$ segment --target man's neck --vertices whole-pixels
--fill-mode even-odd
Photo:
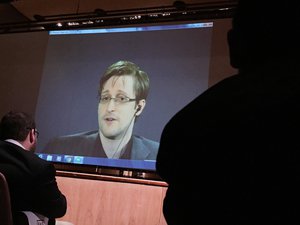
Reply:
[[[103,148],[104,151],[108,158],[120,158],[123,152],[131,138],[131,133],[126,135],[122,138],[117,140],[114,140],[106,138],[101,132],[99,132],[100,138]]]
[[[9,142],[13,144],[17,145],[25,150],[27,150],[21,143],[13,139],[6,139],[5,141]]]

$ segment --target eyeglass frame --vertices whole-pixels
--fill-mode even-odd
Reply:
[[[38,138],[40,133],[38,131],[36,128],[31,128],[27,127],[26,129],[31,130],[33,129],[36,136]]]
[[[130,98],[124,95],[113,97],[112,97],[108,95],[103,95],[105,96],[100,96],[99,99],[99,103],[102,104],[107,104],[111,102],[111,100],[114,100],[114,103],[118,105],[120,104],[124,104],[130,102],[138,100],[135,98]],[[126,101],[123,101],[119,99],[122,98],[126,99]],[[108,98],[106,99],[104,101],[104,98]]]
[[[39,132],[37,129],[34,129],[34,133],[35,133],[37,138],[38,138],[40,133]]]

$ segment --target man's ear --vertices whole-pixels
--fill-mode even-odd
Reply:
[[[34,129],[31,129],[28,135],[30,136],[28,137],[31,144],[32,143],[35,141],[35,136]]]
[[[27,135],[24,141],[20,142],[24,147],[26,150],[30,150],[32,147],[33,146],[34,146],[36,139],[34,138],[36,138],[34,133],[34,129],[30,129],[30,130]]]
[[[137,112],[139,112],[141,110],[142,106],[140,105],[138,105],[136,111]]]
[[[146,102],[143,98],[142,101],[141,99],[137,105],[136,111],[135,114],[137,116],[139,116],[142,112],[146,104]]]

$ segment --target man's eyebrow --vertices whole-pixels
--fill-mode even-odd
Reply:
[[[107,90],[103,91],[102,90],[101,94],[108,94],[110,92]]]
[[[117,90],[116,96],[117,95],[123,95],[128,96],[128,93],[122,90]],[[110,94],[110,91],[108,90],[104,90],[106,91],[101,92],[101,96],[102,95]]]
[[[117,93],[118,94],[128,95],[128,93],[122,90],[118,90]]]

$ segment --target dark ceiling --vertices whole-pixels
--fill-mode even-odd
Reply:
[[[9,23],[13,23],[20,22],[29,21],[29,19],[21,13],[13,6],[9,3],[3,3],[3,1],[1,1],[0,8],[0,24]]]
[[[223,17],[230,17],[236,5],[237,0],[215,1],[217,0],[188,0],[182,1],[160,0],[144,1],[146,0],[100,0],[31,0],[18,0],[10,1],[0,0],[0,33],[6,33],[19,32],[53,29],[66,29],[67,23],[69,27],[67,29],[79,28],[85,26],[101,26],[125,24],[161,22],[179,20],[189,20]],[[57,27],[58,23],[62,23],[64,27]]]

